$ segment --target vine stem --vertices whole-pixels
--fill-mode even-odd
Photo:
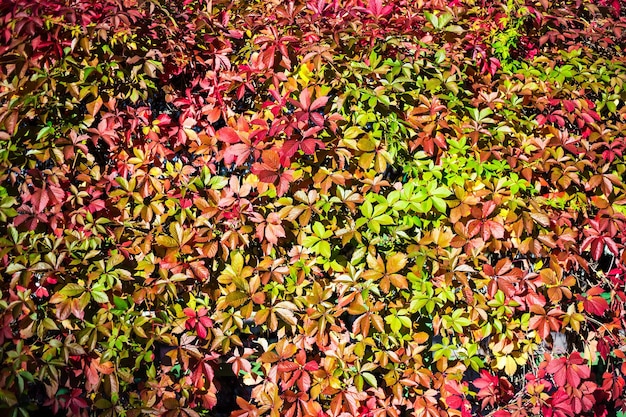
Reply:
[[[614,335],[612,333],[608,327],[603,323],[592,317],[588,316],[587,319],[588,320],[595,324],[599,326],[598,330],[604,328],[611,337],[616,343],[620,342],[618,338]]]

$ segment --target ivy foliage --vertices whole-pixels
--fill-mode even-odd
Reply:
[[[357,416],[606,416],[625,408],[626,342],[626,85],[626,12],[619,1],[506,0],[294,0],[290,1],[16,0],[0,4],[0,414],[27,417],[39,407],[70,416]]]

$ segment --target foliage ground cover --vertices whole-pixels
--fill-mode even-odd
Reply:
[[[394,0],[235,0],[3,0],[0,9],[0,414],[26,417],[40,407],[69,416],[360,416],[609,416],[625,408],[626,351],[626,172],[626,9],[619,0]]]

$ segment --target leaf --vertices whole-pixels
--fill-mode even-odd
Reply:
[[[17,403],[17,399],[16,395],[12,392],[3,388],[0,388],[0,402],[1,402],[5,404],[9,407],[14,407]]]
[[[54,133],[54,127],[50,126],[47,126],[38,131],[37,138],[38,142],[39,141],[48,136]]]
[[[325,229],[322,223],[318,222],[315,222],[312,227],[312,229],[316,236],[320,238],[324,238],[325,233]]]
[[[426,11],[424,11],[424,15],[429,22],[431,23],[434,28],[439,28],[439,20],[436,14]]]
[[[167,248],[175,248],[179,246],[178,242],[173,238],[169,236],[165,236],[161,235],[156,237],[156,243],[161,246],[163,246]]]
[[[86,105],[87,110],[90,115],[95,117],[95,116],[99,111],[103,103],[102,97],[98,96],[95,100],[91,102]]]
[[[573,387],[578,387],[581,381],[590,378],[590,368],[584,364],[584,360],[578,352],[574,352],[568,357],[563,357],[552,359],[548,364],[546,368],[547,372],[553,375],[554,381],[558,387],[563,387],[567,384]]]
[[[407,262],[407,258],[405,254],[401,253],[397,253],[387,258],[386,265],[386,272],[389,274],[393,274],[401,270],[406,266]]]
[[[49,197],[46,188],[38,188],[31,196],[31,202],[35,211],[39,212],[43,212],[47,206],[49,202]]]
[[[508,355],[501,357],[504,361],[504,366],[502,367],[505,371],[505,373],[509,376],[514,376],[517,371],[518,366],[515,360],[512,356]],[[498,358],[498,363],[500,360],[500,358]]]
[[[305,155],[312,155],[316,153],[316,149],[325,149],[325,144],[321,140],[313,138],[308,138],[300,141],[300,147]]]
[[[217,131],[217,135],[218,139],[224,142],[231,144],[235,144],[242,141],[238,134],[233,128],[229,127],[225,127]]]
[[[329,99],[329,97],[327,96],[323,96],[316,99],[315,99],[309,108],[311,110],[315,110],[321,108],[325,106]]]
[[[372,374],[368,372],[362,372],[361,375],[366,382],[371,386],[375,388],[379,387],[378,386],[376,377]]]
[[[605,298],[600,295],[604,293],[604,290],[600,287],[593,287],[580,297],[578,298],[583,300],[583,308],[589,313],[599,316],[603,316],[607,311],[609,307],[608,303]]]
[[[284,373],[288,372],[292,372],[300,368],[300,365],[297,363],[289,361],[282,361],[278,363],[277,367],[278,371]]]
[[[68,297],[74,297],[81,294],[85,292],[85,288],[82,286],[78,284],[74,283],[69,283],[60,290],[59,293]]]
[[[297,320],[294,314],[293,310],[297,307],[292,303],[285,301],[276,304],[274,308],[276,314],[280,316],[288,325],[294,326],[297,324]]]
[[[91,290],[91,296],[94,301],[98,303],[105,304],[109,302],[108,296],[107,296],[106,292],[94,289],[96,288],[94,287],[95,288]]]
[[[446,213],[447,209],[447,205],[445,201],[442,199],[438,197],[432,197],[431,199],[432,203],[436,210],[440,212],[441,213]]]
[[[243,166],[248,160],[251,154],[251,150],[250,146],[244,143],[238,143],[228,147],[224,153],[224,161],[228,166],[234,162],[236,166]]]
[[[174,410],[179,408],[180,406],[180,404],[178,400],[174,398],[167,398],[163,400],[163,406],[168,410]]]
[[[243,303],[249,299],[249,295],[245,293],[238,291],[236,291],[231,293],[226,296],[225,300],[229,305],[233,307],[237,307],[243,304]]]

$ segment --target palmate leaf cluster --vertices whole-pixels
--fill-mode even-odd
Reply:
[[[306,1],[12,0],[0,2],[0,414],[17,417],[42,409],[69,416],[211,415],[262,416],[607,416],[625,408],[626,154],[626,12],[619,1],[504,0],[310,0]]]

